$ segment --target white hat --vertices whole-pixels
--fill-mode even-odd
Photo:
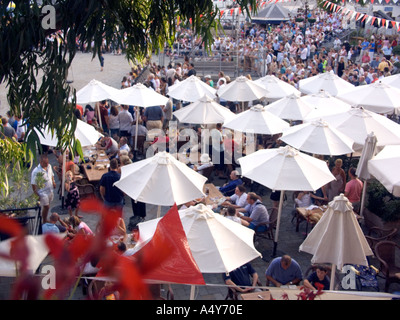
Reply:
[[[210,75],[206,75],[205,78],[207,78],[211,79],[211,76]]]
[[[201,155],[200,160],[201,163],[209,163],[211,159],[210,158],[208,154],[206,153],[205,153]]]

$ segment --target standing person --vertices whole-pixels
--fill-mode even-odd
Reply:
[[[113,139],[115,135],[118,136],[120,136],[120,129],[119,116],[118,118],[119,112],[117,106],[112,106],[110,109],[109,120],[110,134]]]
[[[102,72],[104,68],[104,57],[102,53],[99,54],[99,59],[101,68],[100,71]]]
[[[346,176],[345,172],[342,168],[343,163],[342,159],[337,159],[335,162],[335,166],[333,167],[331,171],[334,176],[337,179],[331,182],[330,182],[328,190],[328,201],[332,201],[334,197],[338,196],[339,194],[344,192],[346,184]]]
[[[110,162],[110,171],[106,173],[101,177],[100,184],[100,194],[103,200],[105,205],[109,207],[113,207],[122,208],[124,203],[124,194],[121,190],[114,186],[114,183],[120,179],[120,175],[118,172],[118,160],[114,158]]]
[[[132,124],[134,123],[134,119],[129,111],[129,106],[125,105],[122,105],[122,110],[118,113],[119,127],[120,137],[127,137],[129,143],[130,140]]]
[[[18,142],[23,142],[25,137],[26,131],[26,125],[23,124],[23,122],[22,115],[16,115],[15,118],[17,121],[17,127],[16,131]]]
[[[163,115],[163,128],[165,131],[168,127],[169,123],[169,121],[171,121],[173,117],[172,113],[173,111],[173,103],[171,98],[169,98],[169,99],[165,106],[162,107]]]
[[[100,114],[101,120],[101,124],[103,132],[108,134],[109,132],[109,121],[108,110],[106,106],[106,100],[104,100],[100,102],[98,106]]]
[[[211,137],[212,143],[211,147],[212,161],[216,167],[216,172],[219,177],[223,177],[224,171],[225,170],[224,163],[224,144],[222,132],[222,123],[217,123],[216,128],[211,130]]]
[[[361,195],[363,187],[363,182],[357,178],[356,173],[356,169],[353,167],[351,167],[348,172],[349,178],[350,176],[350,181],[346,183],[345,190],[344,194],[352,204],[353,206],[353,210],[357,213],[359,213],[360,207],[360,205]]]
[[[65,184],[64,186],[67,193],[66,202],[66,206],[71,217],[73,214],[73,210],[75,215],[81,218],[78,214],[79,207],[80,201],[80,196],[78,187],[74,181],[74,176],[72,171],[67,171],[66,174]]]
[[[31,180],[31,185],[34,193],[39,197],[40,203],[42,207],[42,211],[43,223],[46,223],[50,205],[54,197],[53,189],[57,188],[56,187],[56,183],[54,178],[54,174],[47,155],[42,153],[40,156],[39,165],[32,171]],[[39,176],[42,176],[44,184],[43,186],[39,182],[40,180]]]
[[[196,76],[197,71],[196,73],[196,71],[193,63],[190,63],[189,66],[189,70],[187,76],[189,77],[193,75]]]
[[[92,124],[95,117],[95,112],[91,105],[87,104],[85,107],[84,117],[86,117],[86,121],[88,124]]]
[[[159,106],[153,106],[151,107],[147,107],[144,112],[143,119],[146,123],[146,127],[149,131],[153,129],[162,129],[164,116],[163,115],[163,111],[161,107]]]
[[[0,129],[0,137],[1,139],[8,138],[14,138],[16,141],[18,137],[15,130],[12,126],[9,125],[8,120],[4,117],[1,119],[3,127],[3,133]]]

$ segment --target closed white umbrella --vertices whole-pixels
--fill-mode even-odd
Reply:
[[[367,137],[364,145],[362,151],[356,170],[356,174],[360,179],[364,180],[362,193],[361,200],[360,213],[362,217],[363,211],[368,180],[372,177],[371,176],[368,170],[368,161],[376,154],[376,150],[377,138],[372,131]]]
[[[314,106],[314,110],[307,114],[304,121],[310,121],[321,118],[323,119],[327,116],[347,111],[351,109],[351,105],[341,100],[336,98],[324,90],[321,90],[317,93],[308,95],[301,97],[302,100]]]
[[[262,255],[254,248],[253,238],[254,236],[254,231],[219,214],[214,212],[202,203],[179,211],[179,215],[194,259],[199,268],[202,273],[222,273],[229,272]],[[140,236],[140,242],[145,242],[153,236],[160,218],[138,224]]]
[[[263,134],[271,135],[283,132],[286,129],[290,127],[289,123],[283,120],[269,112],[264,107],[260,105],[256,105],[245,111],[235,115],[235,116],[225,121],[223,125],[225,127],[237,131],[246,133]]]
[[[173,113],[178,120],[183,123],[206,124],[211,124],[222,123],[226,120],[232,118],[235,114],[225,107],[219,104],[214,100],[205,95],[203,97],[189,105],[174,112]]]
[[[378,81],[368,85],[358,86],[351,90],[344,93],[339,94],[337,97],[342,100],[355,106],[362,106],[367,110],[379,113],[385,114],[400,113],[400,89],[395,88],[380,81]]]
[[[291,127],[283,132],[283,134],[280,139],[295,148],[302,151],[314,154],[325,155],[331,155],[329,156],[348,154],[353,152],[352,146],[353,144],[353,140],[329,125],[324,121],[320,119],[315,121],[302,124]]]
[[[160,206],[171,206],[175,203],[178,205],[188,202],[192,200],[204,197],[203,188],[207,178],[193,170],[183,163],[177,160],[166,151],[155,154],[155,156],[121,167],[121,179],[113,184],[134,200]]]
[[[283,201],[284,191],[296,191],[300,190],[309,191],[314,191],[326,184],[335,179],[325,162],[316,158],[307,155],[289,146],[284,147],[259,150],[238,160],[241,167],[242,175],[263,185],[273,190],[280,190],[281,192],[278,213],[277,224],[274,242],[274,250],[273,255],[275,255],[278,241],[280,221]]]
[[[384,147],[381,151],[370,160],[368,162],[368,169],[369,173],[375,177],[386,189],[396,197],[400,197],[400,174],[399,170],[400,156],[400,145],[389,145]]]
[[[277,116],[282,119],[293,120],[298,120],[303,121],[310,112],[314,110],[314,106],[310,103],[306,101],[299,96],[295,94],[291,94],[270,104],[265,107],[266,110]]]
[[[386,145],[400,144],[400,125],[389,119],[384,116],[375,113],[364,109],[365,108],[356,107],[358,108],[351,108],[349,111],[329,116],[323,118],[327,123],[354,140],[353,150],[357,151],[361,151],[367,137],[372,131],[375,134],[377,139],[377,147],[381,148]]]
[[[290,95],[300,96],[301,92],[291,85],[286,82],[281,80],[273,75],[268,75],[253,81],[255,83],[260,85],[268,91],[264,98],[269,102],[272,102],[286,97]]]
[[[299,250],[313,255],[311,263],[332,263],[332,274],[334,275],[336,265],[340,271],[345,264],[356,264],[368,266],[367,256],[373,255],[372,251],[367,242],[360,226],[353,211],[353,207],[345,196],[341,194],[328,204],[328,208],[300,246]],[[334,286],[334,281],[335,277],[331,275],[330,291]]]
[[[309,94],[313,94],[318,93],[321,89],[333,96],[337,96],[338,94],[343,93],[356,87],[344,79],[343,79],[338,76],[332,72],[326,72],[307,78],[299,80],[299,89],[302,93]]]
[[[209,85],[201,80],[197,77],[192,75],[186,79],[178,83],[173,85],[168,88],[168,96],[169,96],[175,99],[190,102],[194,102],[206,95],[211,98],[215,98],[216,90]]]

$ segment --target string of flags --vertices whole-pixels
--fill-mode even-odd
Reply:
[[[390,24],[398,32],[400,32],[400,22],[386,19],[378,17],[372,16],[352,10],[342,6],[338,5],[327,0],[323,0],[323,8],[327,9],[333,12],[341,13],[345,16],[350,19],[355,19],[355,21],[365,22],[367,24],[374,25],[375,21],[376,21],[379,27],[384,27],[388,29]],[[373,2],[373,0],[370,1]]]

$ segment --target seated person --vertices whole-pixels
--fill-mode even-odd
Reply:
[[[97,142],[96,145],[97,149],[104,150],[110,159],[115,157],[117,154],[119,149],[118,148],[118,143],[112,138],[106,135],[99,141],[101,142]]]
[[[68,227],[64,221],[63,222],[58,213],[53,212],[49,218],[49,222],[44,223],[42,226],[42,234],[57,233],[62,233],[67,231]],[[59,222],[58,226],[57,222]]]
[[[330,282],[327,276],[328,271],[326,267],[322,265],[318,265],[315,271],[310,274],[307,279],[305,279],[303,283],[305,287],[310,289],[313,290],[318,290],[317,286],[318,287],[321,286],[323,291],[324,290],[329,290],[330,288]]]
[[[225,184],[221,187],[220,186],[219,190],[224,196],[228,196],[233,195],[235,190],[236,186],[244,184],[243,183],[243,182],[239,177],[239,172],[236,170],[232,170],[230,176],[231,181]]]
[[[223,274],[224,282],[225,280],[226,285],[230,286],[241,293],[246,293],[256,291],[262,291],[256,287],[259,278],[257,273],[250,263],[247,263],[236,269],[232,271],[228,274]]]
[[[120,138],[119,144],[119,148],[118,153],[116,157],[118,158],[122,155],[120,154],[125,151],[128,155],[130,151],[130,148],[128,144],[128,138],[124,136]]]
[[[266,207],[261,201],[259,196],[253,192],[249,192],[247,195],[247,205],[243,208],[237,209],[239,215],[242,220],[242,225],[246,226],[254,230],[259,224],[268,223],[269,221],[269,215]],[[261,232],[267,230],[267,226],[263,226],[257,229]]]
[[[309,191],[301,191],[294,200],[297,207],[309,207],[312,203],[311,195]]]
[[[237,214],[236,210],[233,206],[229,206],[227,209],[225,216],[227,219],[231,220],[240,224],[242,224],[242,222],[241,218],[237,216]]]
[[[321,206],[327,204],[329,199],[328,198],[327,192],[326,190],[326,186],[323,186],[317,190],[313,193],[310,193],[311,199],[312,197],[312,202],[316,205]]]
[[[231,196],[227,198],[225,202],[223,202],[221,206],[231,206],[235,208],[243,208],[248,204],[247,201],[247,197],[246,188],[242,185],[238,185],[235,189],[235,193]]]
[[[270,281],[275,287],[279,287],[283,285],[298,285],[303,278],[301,269],[298,263],[288,255],[283,255],[282,257],[278,257],[272,260],[265,273],[268,287]]]
[[[200,158],[200,162],[198,166],[194,165],[193,168],[196,171],[200,174],[203,174],[203,170],[205,169],[213,166],[213,163],[212,163],[210,158],[208,154],[204,153],[206,154],[202,154]]]

